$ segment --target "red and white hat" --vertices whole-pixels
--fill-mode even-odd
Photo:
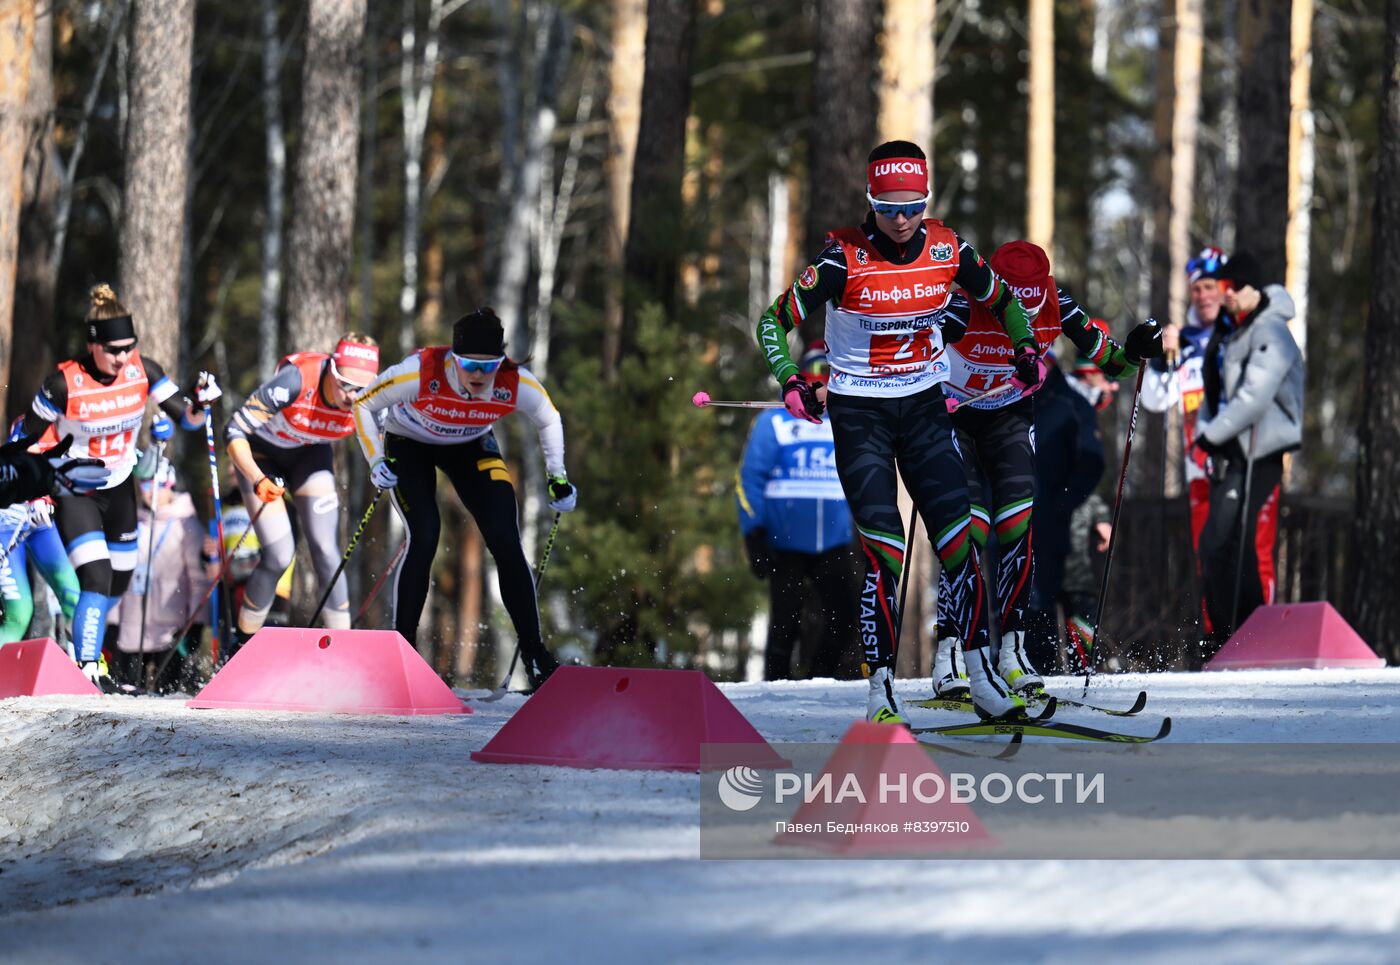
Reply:
[[[331,359],[334,373],[337,379],[363,387],[373,382],[379,371],[379,351],[377,345],[360,343],[342,337],[337,345]]]
[[[1046,300],[1051,295],[1052,287],[1049,259],[1044,250],[1034,243],[1019,240],[1005,243],[995,251],[989,260],[992,270],[1008,283],[1032,318],[1038,315]]]

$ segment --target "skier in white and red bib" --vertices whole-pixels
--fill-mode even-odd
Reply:
[[[356,433],[378,488],[391,490],[395,506],[406,526],[408,546],[395,580],[392,608],[395,630],[415,643],[440,532],[440,516],[436,501],[437,471],[442,470],[473,518],[496,565],[502,599],[516,629],[522,658],[532,688],[537,688],[559,665],[543,643],[534,578],[520,542],[515,487],[493,432],[495,422],[519,409],[536,425],[545,462],[550,508],[560,513],[574,510],[578,493],[566,476],[562,420],[546,389],[527,367],[507,357],[502,324],[491,308],[481,308],[454,323],[452,345],[424,348],[383,372],[355,402]]]
[[[945,388],[949,395],[963,403],[951,416],[966,469],[971,504],[973,540],[981,551],[994,527],[999,555],[995,586],[1001,637],[997,666],[999,674],[1018,692],[1032,697],[1042,690],[1042,680],[1025,652],[1025,620],[1033,582],[1032,507],[1037,495],[1033,422],[1035,391],[1042,383],[1026,386],[1017,380],[1013,347],[1004,329],[984,307],[956,294],[945,311],[942,326],[951,373]],[[1027,313],[1038,349],[1043,353],[1063,334],[1106,375],[1119,380],[1136,375],[1142,360],[1161,354],[1161,327],[1148,321],[1132,329],[1123,348],[1095,326],[1069,293],[1055,283],[1045,250],[1028,241],[1014,241],[1001,246],[989,259],[992,269],[1013,287]],[[962,642],[957,635],[958,624],[946,607],[955,596],[946,570],[939,576],[939,638],[933,670],[934,689],[940,697],[962,696],[969,688],[962,670]],[[1007,390],[979,399],[975,397],[1003,386]]]
[[[902,724],[908,718],[892,683],[900,621],[898,586],[904,566],[907,536],[897,503],[897,472],[909,489],[943,568],[951,574],[948,612],[967,644],[972,701],[980,712],[995,718],[1024,717],[1026,704],[997,673],[988,654],[987,593],[973,545],[966,478],[942,388],[951,373],[937,321],[957,287],[985,306],[1011,336],[1014,370],[1031,385],[1039,380],[1040,358],[1023,309],[1015,294],[953,229],[924,215],[929,199],[927,162],[921,149],[908,141],[889,141],[868,156],[866,195],[871,211],[862,225],[835,229],[818,257],[760,318],[756,337],[791,413],[816,423],[824,409],[812,384],[802,379],[789,353],[786,334],[814,309],[827,302],[825,337],[829,348],[828,398],[837,469],[868,564],[860,599],[860,629],[869,681],[867,720]]]
[[[261,506],[255,528],[262,559],[247,581],[229,657],[262,627],[276,598],[277,583],[294,558],[295,537],[283,497],[289,490],[296,507],[299,527],[306,538],[322,592],[339,565],[341,554],[339,535],[340,509],[331,444],[354,433],[351,407],[355,394],[374,381],[379,369],[379,349],[371,337],[352,332],[340,338],[332,354],[305,351],[284,357],[272,379],[259,386],[230,420],[226,430],[227,451],[235,467],[246,507]],[[351,623],[345,577],[342,573],[331,589],[319,624],[332,629],[348,629]]]
[[[74,644],[83,673],[107,690],[112,686],[98,664],[109,611],[125,593],[137,562],[137,504],[131,473],[137,461],[136,438],[144,423],[148,398],[187,431],[204,428],[205,408],[222,394],[212,374],[201,371],[189,400],[156,362],[139,354],[133,318],[107,284],[92,288],[90,310],[85,320],[88,354],[62,362],[45,379],[24,420],[21,436],[37,438],[52,426],[52,440],[73,436],[69,455],[101,460],[109,475],[91,494],[63,493],[56,500],[55,519],[81,589],[74,617]]]

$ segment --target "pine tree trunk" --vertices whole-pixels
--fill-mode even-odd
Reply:
[[[1045,249],[1054,260],[1055,173],[1054,0],[1030,0],[1028,40],[1029,52],[1029,104],[1027,154],[1027,239]]]
[[[416,5],[414,0],[404,0],[400,71],[404,142],[404,222],[402,236],[402,278],[399,302],[400,314],[400,349],[405,356],[411,351],[419,307],[420,248],[422,243],[423,159],[426,133],[433,99],[439,56],[443,0],[431,0],[421,62],[417,58],[416,21]]]
[[[1295,317],[1289,323],[1290,331],[1306,357],[1310,260],[1310,236],[1315,164],[1314,118],[1311,103],[1313,0],[1293,0],[1289,140],[1287,258],[1285,285],[1295,301]]]
[[[57,199],[60,179],[58,153],[54,135],[53,36],[52,4],[44,4],[36,9],[33,52],[25,113],[27,125],[14,304],[13,352],[5,410],[12,416],[27,410],[45,373],[52,369],[56,275],[50,268],[56,225]]]
[[[880,87],[878,135],[881,140],[904,139],[924,146],[930,160],[930,187],[933,188],[933,108],[936,49],[934,34],[937,0],[886,0],[882,29],[880,34],[882,83]],[[776,283],[780,287],[788,283],[786,279]]]
[[[285,217],[286,137],[282,114],[281,85],[282,43],[278,32],[277,0],[262,0],[261,22],[262,38],[262,97],[265,133],[265,156],[267,175],[265,194],[265,212],[262,233],[262,255],[259,324],[258,379],[263,380],[271,377],[277,361],[280,330],[279,313],[283,283],[282,242]]]
[[[1387,0],[1385,7],[1385,50],[1379,112],[1378,169],[1376,173],[1371,258],[1371,299],[1365,339],[1356,507],[1353,551],[1349,557],[1355,563],[1351,620],[1361,636],[1393,664],[1400,660],[1400,597],[1394,590],[1400,583],[1400,472],[1400,383],[1394,375],[1400,368],[1400,274],[1392,269],[1400,260],[1400,0]]]
[[[881,20],[880,0],[817,0],[816,49],[813,70],[813,125],[809,135],[809,169],[803,258],[812,258],[820,249],[829,230],[857,222],[865,208],[866,158],[875,143],[879,102],[876,92],[876,39]],[[813,311],[801,325],[800,336],[804,344],[819,337],[824,328],[825,312]],[[920,145],[930,156],[932,145]]]
[[[606,239],[608,272],[605,280],[604,371],[609,378],[615,370],[620,349],[623,309],[622,267],[630,214],[632,173],[640,121],[645,59],[647,0],[612,0],[611,57],[608,74],[609,88],[607,107],[609,117],[610,149],[607,167],[610,213]]]
[[[1241,66],[1238,97],[1241,138],[1236,209],[1236,248],[1254,253],[1265,278],[1285,278],[1288,199],[1290,57],[1291,0],[1240,0],[1239,38]]]
[[[24,0],[0,5],[0,384],[9,384],[17,267],[24,166],[29,130],[27,110],[31,65],[35,40],[35,0]]]
[[[126,175],[121,232],[121,271],[117,295],[133,314],[144,355],[160,363],[174,380],[183,383],[180,367],[180,271],[184,239],[190,127],[190,95],[194,18],[194,0],[136,0],[133,7],[130,65],[130,110],[125,151]]]
[[[640,305],[656,301],[671,315],[676,307],[677,278],[682,247],[684,243],[681,192],[684,168],[685,135],[690,96],[690,68],[697,0],[648,0],[645,70],[637,145],[634,157],[629,222],[624,261],[627,288],[622,338],[624,349],[630,336],[631,318]]]
[[[325,350],[348,325],[348,291],[350,286],[358,152],[361,51],[367,0],[310,0],[302,84],[302,126],[295,178],[292,227],[289,245],[288,342],[295,350]]]

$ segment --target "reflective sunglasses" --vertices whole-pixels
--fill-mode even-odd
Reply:
[[[471,373],[473,372],[490,373],[494,372],[504,363],[505,355],[490,359],[474,359],[452,353],[453,357],[463,372]]]
[[[112,343],[101,343],[100,346],[105,353],[113,356],[117,356],[130,353],[136,350],[138,342],[134,341],[129,343],[124,343],[119,345]]]
[[[893,219],[902,214],[907,219],[912,219],[925,211],[930,200],[930,195],[926,194],[923,198],[907,202],[901,202],[879,201],[867,191],[867,197],[872,209],[876,214]]]

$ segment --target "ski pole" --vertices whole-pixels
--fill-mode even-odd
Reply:
[[[210,583],[197,605],[191,609],[186,623],[172,639],[172,645],[156,673],[154,679],[159,681],[180,643],[188,634],[211,597],[214,591],[222,582],[229,563],[236,555],[250,533],[253,533],[255,524],[268,504],[263,502],[251,516],[247,527],[226,555],[226,559],[222,562],[220,571]]]
[[[205,413],[205,429],[211,476],[211,488],[216,526],[216,535],[221,564],[219,584],[224,584],[227,571],[228,554],[225,548],[218,464],[211,402],[204,405]],[[225,618],[225,626],[222,632],[229,632],[232,625],[232,599],[227,585],[222,585],[222,606]],[[216,667],[218,664],[220,649],[220,632],[216,631],[211,638],[212,655]]]
[[[160,486],[161,465],[164,458],[165,440],[157,440],[157,455],[151,485],[150,523],[148,529],[148,549],[147,566],[145,571],[140,630],[138,645],[138,674],[144,671],[144,647],[148,618],[149,601],[151,593],[152,576],[156,542],[155,537]]]
[[[1094,664],[1098,650],[1099,633],[1108,586],[1114,549],[1119,535],[1119,525],[1126,479],[1139,408],[1140,394],[1146,369],[1145,362],[1140,365],[1135,385],[1130,418],[1125,439],[1123,456],[1112,515],[1109,539],[1091,633],[1087,642],[1091,648],[1085,661],[1085,677],[1082,698],[1087,694],[1090,678],[1094,671]],[[1155,319],[1148,319],[1149,323],[1155,324]]]
[[[946,398],[947,411],[951,414],[963,406],[970,405],[995,396],[1013,388],[1025,388],[1016,383],[1009,380],[1000,385],[966,399]]]
[[[318,618],[327,602],[333,587],[343,572],[358,543],[375,512],[380,498],[384,494],[384,489],[376,489],[375,495],[361,519],[344,552],[341,560],[336,570],[324,587],[320,599],[311,616],[312,621]]]
[[[698,391],[692,398],[692,403],[698,408],[713,407],[727,407],[757,409],[782,408],[785,404],[781,402],[755,401],[718,401],[712,400],[706,391]]]
[[[535,587],[537,593],[539,583],[549,563],[562,516],[562,512],[556,511],[552,526],[548,535],[540,563],[536,570],[535,579]],[[508,670],[500,686],[484,697],[479,699],[483,702],[494,702],[503,698],[508,691],[521,650],[518,638]]]
[[[385,584],[389,575],[393,572],[406,552],[408,545],[406,540],[401,543],[390,563],[380,575],[358,611],[352,623],[352,628],[362,620],[377,597],[382,588]]]
[[[893,656],[897,658],[898,649],[901,639],[909,584],[913,574],[912,566],[913,552],[919,516],[917,502],[911,506],[908,536],[904,557],[900,591],[899,609],[897,615],[898,623],[895,629],[895,636],[893,642]]]

